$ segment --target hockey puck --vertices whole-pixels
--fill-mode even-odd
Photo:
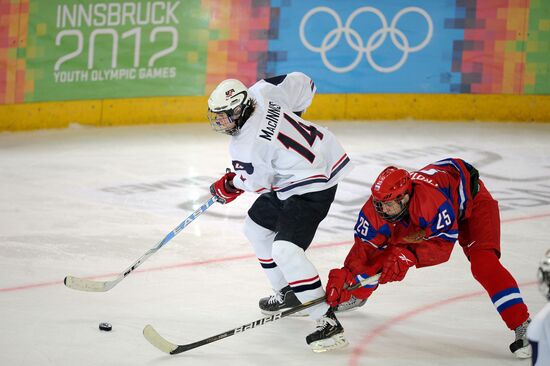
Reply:
[[[109,323],[103,322],[99,324],[99,329],[103,331],[111,331],[112,329],[112,325]]]

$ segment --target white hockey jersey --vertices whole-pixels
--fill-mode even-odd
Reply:
[[[533,318],[528,328],[527,336],[532,346],[532,366],[546,366],[550,365],[550,302]]]
[[[236,174],[233,183],[237,188],[252,192],[261,193],[276,191],[279,199],[284,200],[291,196],[327,189],[337,184],[353,168],[350,160],[343,148],[329,130],[302,119],[294,113],[304,111],[311,103],[316,89],[311,79],[302,73],[294,72],[286,75],[259,81],[249,88],[250,97],[256,101],[255,109],[238,134],[232,136],[229,148],[233,166]]]

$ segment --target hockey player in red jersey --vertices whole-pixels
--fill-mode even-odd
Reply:
[[[209,119],[214,130],[231,135],[229,150],[235,172],[228,172],[211,186],[212,193],[223,203],[229,203],[245,191],[260,194],[248,211],[244,226],[244,233],[251,243],[259,262],[274,291],[273,295],[259,299],[260,310],[266,314],[274,314],[308,301],[324,296],[324,290],[317,270],[305,253],[312,241],[319,224],[326,216],[335,196],[337,185],[351,169],[352,164],[344,149],[329,130],[301,118],[301,114],[311,103],[316,89],[311,79],[303,73],[294,72],[288,74],[261,80],[247,89],[239,80],[229,79],[221,82],[212,93],[208,102]],[[307,344],[316,352],[339,348],[347,344],[342,326],[329,306],[325,302],[308,308],[308,315],[317,322],[316,330],[306,337]]]
[[[419,268],[444,263],[448,260],[457,239],[470,263],[473,276],[485,289],[499,314],[509,329],[514,330],[516,338],[509,348],[519,358],[528,358],[532,354],[525,333],[530,320],[527,307],[524,303],[516,281],[500,262],[500,223],[498,203],[493,198],[479,177],[478,171],[464,160],[448,158],[431,164],[418,171],[411,172],[391,166],[382,171],[371,188],[372,195],[361,209],[355,228],[355,242],[344,262],[344,267],[331,270],[326,288],[327,302],[334,307],[346,303],[355,298],[364,300],[369,297],[379,284],[402,280],[411,266]],[[345,289],[360,278],[369,277],[381,271],[378,283],[351,291]]]

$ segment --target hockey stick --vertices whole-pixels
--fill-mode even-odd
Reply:
[[[168,234],[154,247],[150,249],[115,279],[110,281],[96,281],[88,279],[71,276],[65,277],[64,284],[69,288],[82,291],[97,292],[104,292],[111,289],[142,264],[146,260],[172,239],[176,235],[201,214],[207,210],[212,204],[218,200],[217,196],[212,196],[208,201],[201,206],[182,222],[172,231]]]
[[[143,330],[144,337],[154,346],[164,352],[172,355],[182,353],[190,350],[246,331],[275,321],[289,316],[300,311],[321,303],[326,300],[326,295],[299,305],[287,310],[243,325],[233,329],[210,337],[199,341],[187,344],[177,344],[170,342],[164,338],[150,325],[146,325]],[[357,289],[359,287],[371,284],[379,280],[380,274],[364,279],[350,287],[349,290]]]

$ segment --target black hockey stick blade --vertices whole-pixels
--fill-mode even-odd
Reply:
[[[199,341],[187,344],[176,344],[169,341],[163,337],[150,325],[146,325],[143,330],[144,337],[155,347],[164,352],[172,355],[182,353],[190,350],[246,331],[263,325],[268,324],[303,310],[321,303],[326,300],[326,296],[324,296],[304,303],[282,312],[274,314],[241,326]],[[352,286],[349,290],[355,289],[359,287],[374,283],[379,279],[380,275],[378,274],[362,281]]]
[[[169,341],[163,337],[150,325],[145,326],[143,330],[144,337],[154,346],[166,353],[172,354],[172,355],[181,353],[234,335],[283,318],[310,307],[326,301],[324,296],[289,309],[283,312],[274,314],[230,330],[210,337],[193,343],[185,344],[176,344]]]

